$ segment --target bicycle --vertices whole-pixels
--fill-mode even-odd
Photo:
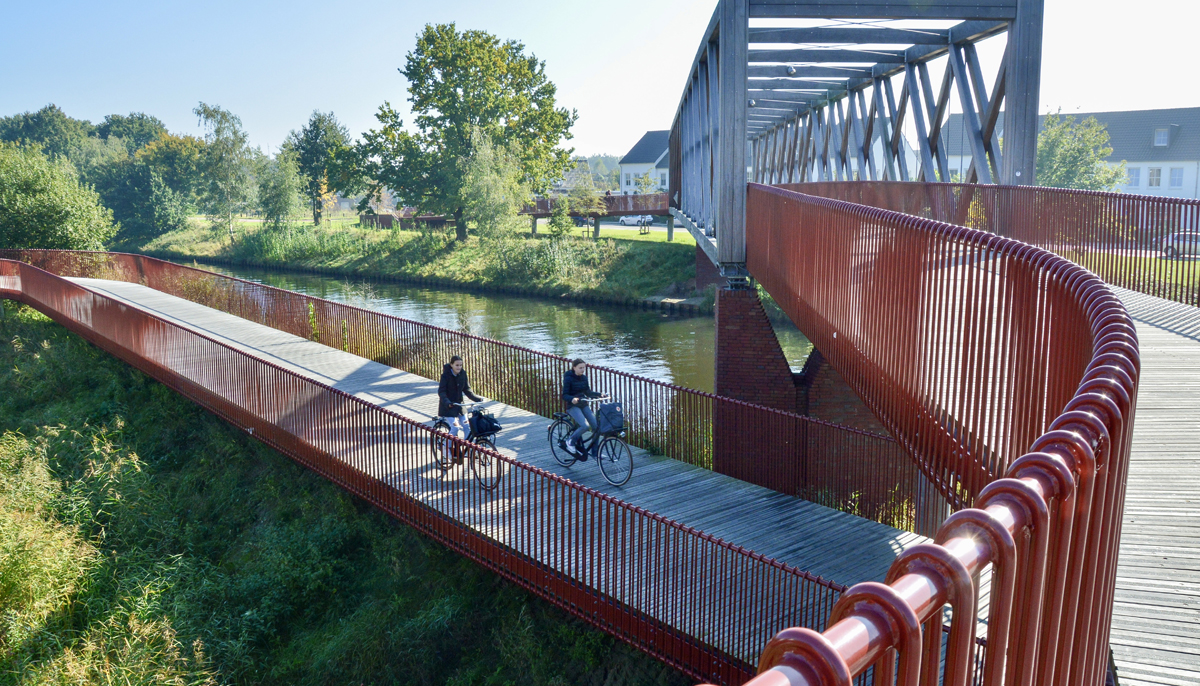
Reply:
[[[606,481],[615,486],[624,485],[630,479],[633,469],[632,453],[624,438],[626,431],[622,429],[602,434],[594,432],[590,440],[591,446],[585,449],[598,463],[602,474]],[[548,437],[552,454],[558,463],[566,468],[578,461],[578,457],[565,449],[565,444],[578,425],[568,412],[553,412],[553,422],[548,428]],[[611,400],[611,397],[603,396],[598,398],[588,399],[580,399],[580,404]]]
[[[464,458],[461,454],[464,447],[449,439],[452,434],[450,424],[444,417],[433,417],[433,432],[432,447],[435,463],[444,476],[455,464],[461,464]],[[502,476],[502,462],[486,452],[468,449],[466,457],[470,462],[472,472],[482,488],[490,491],[497,487]],[[470,428],[466,441],[474,445],[492,452],[498,452],[494,440],[498,431],[476,434],[474,428]],[[461,407],[474,418],[482,414],[483,410],[477,407],[483,402],[465,403],[455,403],[454,406]]]

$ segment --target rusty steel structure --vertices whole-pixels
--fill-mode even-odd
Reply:
[[[1021,185],[1034,182],[1043,0],[803,0],[720,0],[702,39],[685,86],[670,135],[671,205],[673,212],[728,277],[745,277],[746,181],[770,184],[833,180],[950,181],[942,135],[952,96],[962,110],[974,161],[964,181]],[[975,45],[998,35],[1007,37],[1005,52],[991,86],[987,83]],[[995,125],[1002,107],[1006,118],[1003,151]],[[944,60],[944,70],[936,89],[929,71]],[[918,152],[910,162],[908,140]]]
[[[237,348],[23,262],[0,259],[0,297],[27,303],[79,335],[392,516],[511,581],[659,659],[697,677],[735,684],[753,674],[752,657],[769,635],[756,628],[766,616],[774,623],[819,626],[845,587],[739,547],[551,473],[451,437],[464,451],[483,450],[506,466],[498,488],[487,492],[471,481],[438,480],[430,455],[431,428]],[[184,280],[175,285],[204,298],[211,284]],[[142,262],[148,282],[165,275],[151,275],[158,264]],[[74,264],[106,265],[93,255]],[[265,299],[250,307],[285,305]],[[695,579],[707,579],[697,597]],[[113,268],[106,276],[123,275]]]
[[[877,182],[817,182],[779,186],[804,193],[918,216],[985,231],[1033,244],[1087,268],[1109,284],[1192,306],[1200,306],[1200,245],[1180,235],[1200,233],[1200,200],[1022,186]]]
[[[1136,331],[1124,308],[1100,278],[1066,259],[1009,237],[880,209],[753,184],[748,188],[748,267],[860,395],[947,497],[957,494],[970,506],[949,516],[930,543],[901,553],[884,583],[856,584],[841,597],[823,634],[803,627],[781,631],[765,648],[754,684],[842,684],[871,669],[875,683],[1018,684],[1098,686],[1104,680],[1124,489],[1139,371]],[[987,607],[976,605],[981,576],[991,577]],[[986,610],[987,632],[977,638],[975,616]],[[953,611],[945,639],[942,625],[947,607]],[[974,638],[987,639],[982,656],[972,644]]]

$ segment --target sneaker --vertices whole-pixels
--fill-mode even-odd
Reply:
[[[570,444],[565,440],[560,440],[558,443],[559,447],[565,452],[573,456],[578,456],[578,452],[574,445]]]

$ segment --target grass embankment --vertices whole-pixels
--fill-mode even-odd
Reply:
[[[0,683],[11,684],[682,684],[683,677],[382,515],[33,311],[5,303],[0,322],[0,613]]]
[[[463,244],[454,240],[453,230],[381,230],[337,223],[319,227],[299,223],[275,229],[261,224],[241,223],[232,244],[226,232],[195,221],[190,227],[146,241],[129,241],[116,248],[176,259],[212,260],[225,263],[306,270],[340,275],[407,280],[535,295],[577,297],[624,303],[657,295],[693,296],[695,243],[665,243],[663,231],[640,237],[635,229],[603,228],[600,241],[581,237],[578,232],[556,239],[540,234],[536,237],[514,230],[489,238],[472,237]]]

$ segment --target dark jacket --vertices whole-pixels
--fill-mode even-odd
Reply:
[[[561,396],[565,406],[569,409],[572,405],[572,398],[592,398],[601,397],[601,394],[594,392],[590,387],[587,375],[577,376],[573,370],[568,370],[565,374],[563,379]]]
[[[461,416],[463,412],[461,407],[452,406],[451,403],[462,403],[464,395],[468,397],[473,401],[478,402],[482,399],[471,392],[465,368],[458,375],[454,374],[449,364],[445,364],[439,385],[438,395],[439,399],[438,416],[447,417]]]

